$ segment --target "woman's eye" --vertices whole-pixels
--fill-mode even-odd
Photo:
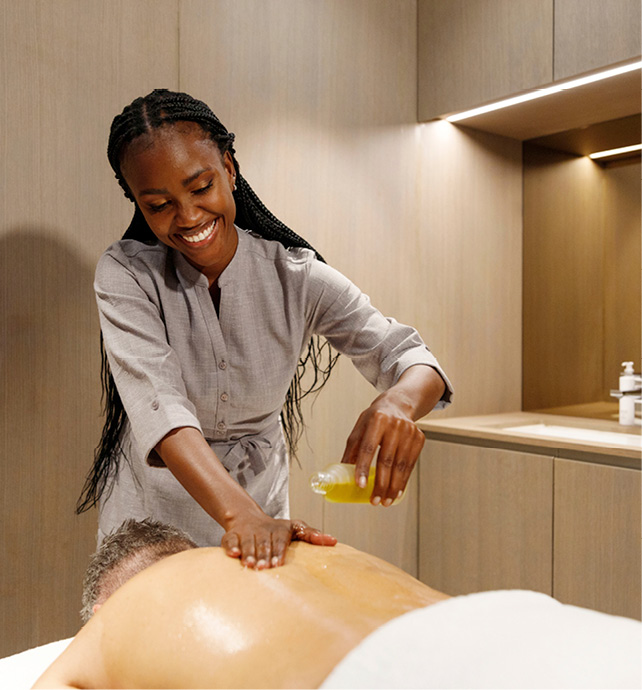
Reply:
[[[154,205],[149,205],[149,208],[152,213],[157,213],[163,210],[167,207],[169,202],[163,202],[165,203]]]
[[[194,191],[195,194],[202,194],[211,189],[213,183],[210,181],[205,185],[195,190]]]

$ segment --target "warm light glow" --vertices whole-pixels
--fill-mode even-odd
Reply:
[[[593,153],[588,155],[592,159],[598,159],[611,156],[614,156],[625,153],[642,150],[642,144],[634,144],[636,145],[627,146]]]
[[[616,76],[639,69],[642,65],[642,61],[625,65],[564,82],[542,89],[538,89],[523,94],[449,116],[445,119],[450,122],[454,122],[508,107],[563,91],[568,90],[601,80]]]

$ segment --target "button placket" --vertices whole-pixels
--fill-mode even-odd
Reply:
[[[215,386],[210,386],[210,413],[207,427],[211,430],[219,440],[227,433],[228,425],[228,406],[222,404],[221,397],[222,392],[229,391],[228,364],[226,360],[227,352],[225,341],[221,328],[219,318],[214,307],[206,281],[197,292],[199,304],[201,308],[204,322],[211,341],[213,359],[212,368],[209,373]]]
[[[219,401],[223,403],[227,402],[229,396],[226,390],[228,389],[227,364],[224,358],[218,362],[218,367],[219,373],[217,377],[218,381],[218,390],[223,391],[219,396]],[[227,432],[227,406],[219,404],[217,407],[216,435],[221,436]]]

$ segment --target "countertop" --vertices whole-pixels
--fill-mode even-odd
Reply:
[[[508,413],[436,419],[431,417],[421,419],[417,423],[428,439],[508,449],[540,454],[550,454],[557,457],[607,464],[636,469],[641,469],[642,439],[640,426],[629,427],[620,425],[617,421],[617,403],[593,403],[595,404],[528,412],[519,411]],[[640,439],[640,447],[628,447],[593,441],[559,438],[514,431],[506,427],[540,424],[613,432],[630,435]]]

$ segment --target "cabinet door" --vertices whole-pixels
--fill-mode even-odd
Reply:
[[[561,459],[555,459],[554,597],[562,602],[599,610],[609,613],[640,619],[640,506],[640,471]]]
[[[554,79],[558,80],[640,56],[640,23],[641,17],[640,0],[555,0],[554,11]]]
[[[470,108],[515,93],[551,82],[553,74],[553,0],[418,0],[418,119],[423,122],[451,112]]]
[[[552,594],[552,489],[553,457],[429,440],[425,444],[420,463],[419,530],[419,578],[428,585],[451,595],[508,588],[530,589]]]

